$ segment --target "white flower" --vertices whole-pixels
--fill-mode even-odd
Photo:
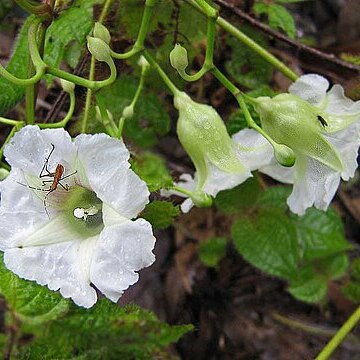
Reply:
[[[335,194],[340,182],[340,178],[347,180],[354,175],[357,165],[357,156],[360,143],[360,101],[355,102],[345,97],[343,88],[339,85],[335,85],[327,92],[330,83],[324,78],[315,74],[309,74],[300,77],[289,89],[290,94],[282,94],[272,98],[258,98],[255,107],[260,114],[263,129],[277,142],[286,145],[294,151],[296,158],[295,165],[290,168],[283,167],[277,163],[274,157],[269,165],[258,169],[281,182],[293,184],[293,190],[287,201],[291,211],[300,215],[304,214],[307,208],[313,206],[322,210],[326,210]],[[262,143],[267,144],[268,152],[273,151],[264,138]]]
[[[224,123],[214,108],[208,105],[196,103],[186,93],[180,92],[174,96],[174,105],[179,111],[179,117],[177,125],[177,133],[180,141],[195,165],[196,171],[193,179],[190,174],[183,174],[176,185],[194,193],[181,206],[182,212],[188,212],[194,204],[202,203],[202,193],[214,196],[222,190],[233,188],[252,176],[251,171],[269,162],[269,159],[263,156],[262,147],[258,148],[252,137],[252,133],[239,145],[229,137]],[[174,194],[184,197],[189,197],[180,192],[171,190],[172,191],[162,191],[163,196]]]
[[[151,265],[156,260],[152,252],[155,241],[150,224],[143,219],[131,220],[138,215],[148,201],[149,193],[145,183],[133,172],[129,168],[129,153],[122,141],[111,138],[104,134],[89,135],[81,134],[72,141],[68,133],[62,129],[41,130],[36,126],[27,126],[17,133],[5,149],[5,156],[12,168],[9,176],[0,185],[1,197],[0,218],[0,248],[4,253],[5,266],[24,279],[33,280],[42,285],[46,285],[52,290],[58,290],[66,298],[72,298],[77,305],[89,308],[98,301],[95,287],[111,300],[116,302],[127,288],[138,280],[138,270]],[[54,191],[42,191],[49,189],[56,179],[46,171],[52,172],[61,164],[64,170]],[[39,177],[41,170],[44,177]]]

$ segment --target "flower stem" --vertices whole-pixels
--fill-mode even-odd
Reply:
[[[137,38],[132,48],[128,52],[122,53],[117,53],[111,50],[111,56],[116,59],[127,59],[136,54],[140,52],[144,49],[144,43],[149,27],[154,7],[157,1],[158,0],[146,0],[145,7],[140,27]]]
[[[340,344],[341,344],[344,339],[348,334],[356,325],[360,320],[360,305],[355,311],[347,320],[330,341],[322,350],[316,358],[315,360],[324,360],[329,359],[331,355]]]
[[[76,100],[75,97],[75,93],[76,92],[72,91],[70,93],[69,91],[70,100],[70,104],[69,109],[66,115],[63,120],[60,121],[55,123],[37,123],[38,126],[43,129],[52,128],[58,128],[65,127],[72,116],[74,112]]]
[[[159,74],[162,79],[174,96],[181,92],[170,79],[151,55],[146,51],[144,51],[143,55],[150,64]]]
[[[86,133],[87,129],[87,123],[88,121],[92,98],[93,92],[91,88],[88,88],[86,96],[86,98],[83,115],[82,119],[81,130],[82,133]],[[106,1],[102,9],[98,22],[101,23],[103,22],[109,10],[112,0],[106,0]],[[88,79],[91,81],[95,80],[94,79],[95,73],[95,60],[94,56],[91,56],[90,68],[89,73]]]
[[[226,31],[233,36],[257,53],[268,62],[290,79],[294,82],[298,77],[298,75],[277,58],[246,35],[230,23],[224,19],[220,17],[216,18],[216,23],[220,26]],[[199,11],[208,16],[208,14],[203,7],[198,4],[198,1],[192,0],[186,0],[187,2]]]
[[[190,75],[186,73],[185,69],[178,71],[179,75],[185,80],[191,82],[199,80],[203,76],[210,70],[214,67],[213,59],[214,51],[215,38],[216,28],[216,18],[208,17],[207,22],[207,45],[205,57],[205,60],[201,68],[196,74]]]

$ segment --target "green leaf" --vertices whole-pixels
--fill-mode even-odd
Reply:
[[[360,282],[353,282],[351,281],[343,287],[342,291],[346,298],[347,298],[355,303],[360,303]]]
[[[199,247],[199,253],[198,251],[199,258],[204,264],[210,267],[216,266],[220,260],[225,256],[227,242],[226,238],[220,237],[211,238],[206,240],[206,241],[201,243]]]
[[[242,85],[250,89],[255,89],[260,86],[268,84],[272,76],[272,68],[270,64],[259,55],[241,43],[236,39],[232,37],[228,37],[227,42],[232,51],[230,60],[226,62],[225,67],[228,73],[238,82]],[[251,38],[261,46],[266,48],[266,42],[260,33],[246,29],[241,29],[248,34]]]
[[[77,0],[70,8],[65,11],[56,19],[53,22],[47,31],[46,35],[45,44],[44,61],[51,66],[58,67],[64,58],[68,59],[69,63],[72,67],[76,66],[81,54],[85,49],[86,37],[90,32],[93,26],[93,12],[92,8],[94,4],[103,2],[100,0]],[[49,84],[52,80],[53,76],[49,75],[45,75]],[[69,51],[71,51],[71,56],[69,55]]]
[[[215,204],[219,210],[227,214],[234,213],[238,212],[245,208],[251,207],[255,204],[260,192],[260,189],[258,181],[256,177],[248,179],[245,183],[239,185],[234,188],[229,190],[225,190],[218,193],[215,199]]]
[[[14,48],[13,54],[7,67],[7,69],[10,73],[19,78],[27,78],[27,67],[29,59],[28,46],[28,32],[29,26],[33,19],[33,16],[30,16],[23,25],[18,35]],[[7,111],[13,107],[24,97],[25,87],[16,85],[0,76],[0,115],[3,115]]]
[[[154,145],[157,141],[157,135],[164,135],[169,131],[170,125],[170,119],[168,113],[164,109],[157,96],[153,94],[146,94],[142,93],[135,107],[134,117],[126,121],[124,129],[125,135],[135,142],[140,146],[147,147]],[[96,97],[97,101],[101,101],[105,107],[111,111],[115,120],[119,119],[125,106],[130,105],[137,88],[138,80],[130,76],[120,76],[114,83],[96,93]]]
[[[273,186],[260,193],[257,203],[260,205],[265,206],[271,206],[278,207],[284,211],[288,211],[288,207],[286,203],[286,199],[287,199],[291,192],[291,187],[289,186]]]
[[[176,341],[183,335],[192,329],[192,325],[185,325],[171,326],[161,322],[150,312],[133,305],[120,307],[103,298],[91,309],[76,308],[72,310],[66,318],[52,323],[42,337],[37,338],[27,347],[22,349],[22,358],[37,359],[67,359],[71,358],[92,359],[150,359],[162,353],[169,344]]]
[[[299,300],[310,303],[314,303],[322,301],[325,297],[327,293],[328,288],[327,283],[327,279],[323,277],[319,276],[314,272],[312,267],[309,266],[302,269],[299,273],[296,280],[292,280],[291,286],[289,286],[288,290],[293,296]]]
[[[290,38],[294,38],[296,33],[296,29],[294,20],[292,16],[284,6],[276,4],[257,3],[254,7],[254,11],[258,14],[264,14],[268,15],[268,18],[270,27],[283,30]]]
[[[180,213],[179,206],[174,206],[171,202],[165,201],[153,201],[147,205],[141,215],[145,219],[151,223],[155,229],[163,229],[168,227],[172,225],[175,219]]]
[[[173,184],[172,178],[169,173],[164,161],[160,156],[150,152],[144,152],[144,153],[133,156],[131,160],[131,165],[132,169],[141,179],[145,181],[150,191],[153,192],[158,190],[162,188],[167,188]]]
[[[353,260],[351,266],[351,276],[356,280],[360,282],[360,258],[357,258]]]
[[[297,231],[300,246],[303,252],[302,257],[306,261],[323,258],[349,250],[351,248],[345,237],[342,221],[334,210],[330,209],[326,212],[318,210],[314,208],[309,208],[304,216],[293,216]]]
[[[0,276],[0,293],[5,298],[7,305],[18,318],[27,325],[34,326],[57,319],[68,311],[69,305],[69,301],[63,298],[59,293],[51,291],[47,288],[39,285],[32,281],[23,280],[7,269],[3,263],[3,256],[1,253]]]
[[[263,208],[253,213],[251,217],[246,217],[238,219],[233,225],[232,230],[232,234],[236,248],[242,255],[245,259],[255,266],[268,273],[289,279],[296,275],[297,268],[297,264],[299,257],[297,243],[296,229],[292,222],[280,209],[276,208],[267,209]]]

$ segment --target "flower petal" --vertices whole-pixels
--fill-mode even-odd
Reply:
[[[293,184],[294,182],[294,176],[296,163],[296,161],[294,166],[292,167],[285,167],[281,165],[277,162],[275,158],[273,158],[273,160],[270,164],[263,167],[258,170],[267,175],[280,182],[286,183],[289,184]]]
[[[128,161],[129,157],[129,153],[123,142],[112,138],[104,134],[87,135],[83,134],[74,139],[78,149],[78,158],[83,168],[84,172],[80,181],[85,183],[88,182],[91,188],[104,203],[106,203],[123,216],[129,218],[134,218],[140,213],[148,202],[149,192],[146,185],[133,171],[129,169],[130,165]]]
[[[34,280],[41,285],[47,285],[50,290],[59,290],[63,297],[68,298],[72,298],[77,305],[88,308],[95,304],[97,297],[96,292],[90,285],[89,276],[89,272],[91,261],[96,243],[98,237],[94,237],[83,241],[68,242],[43,246],[39,246],[9,249],[5,251],[4,260],[6,267],[22,278],[29,280]]]
[[[238,156],[242,163],[250,170],[255,170],[270,163],[274,157],[274,152],[272,147],[268,141],[261,134],[254,130],[250,129],[243,129],[237,133],[232,136],[233,142],[234,140],[238,147]]]
[[[38,126],[27,126],[17,132],[5,148],[4,153],[6,159],[12,167],[18,168],[24,171],[28,174],[39,177],[41,171],[44,165],[46,159],[49,155],[52,148],[52,143],[54,146],[54,150],[49,159],[49,163],[48,168],[52,171],[55,169],[57,164],[62,164],[65,168],[65,175],[72,172],[72,163],[76,154],[76,150],[69,134],[63,129],[40,130]]]
[[[342,159],[344,165],[344,169],[341,173],[341,177],[345,180],[349,180],[349,178],[353,177],[356,170],[358,166],[357,159],[358,155],[358,151],[360,144],[360,127],[357,123],[349,126],[341,131],[340,131],[325,135],[327,139],[335,148],[340,155]]]
[[[313,105],[319,105],[324,99],[326,95],[326,92],[329,86],[329,83],[327,79],[317,74],[307,74],[302,76],[293,83],[289,88],[290,93],[298,96],[307,101]]]
[[[100,235],[90,272],[90,278],[92,283],[106,296],[111,300],[115,302],[119,299],[123,292],[131,285],[137,282],[139,276],[136,271],[149,266],[155,261],[155,257],[152,252],[155,243],[155,239],[152,233],[151,225],[143,219],[139,219],[135,221],[127,220],[118,225],[105,228]]]
[[[322,210],[326,210],[335,194],[340,182],[340,173],[335,171],[323,164],[311,158],[299,154],[296,159],[295,168],[295,176],[293,190],[287,201],[288,204],[291,211],[302,216],[308,207],[315,205],[315,207]]]

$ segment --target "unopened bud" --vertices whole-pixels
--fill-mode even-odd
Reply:
[[[203,192],[194,192],[191,197],[191,199],[195,205],[195,206],[204,208],[213,206],[212,205],[213,201],[212,197],[208,194]]]
[[[142,67],[145,68],[146,68],[150,67],[150,64],[149,63],[143,55],[141,55],[139,59],[137,64]]]
[[[60,82],[62,87],[64,91],[69,93],[73,91],[74,91],[75,87],[75,84],[71,82],[64,79],[60,79]]]
[[[96,22],[94,26],[93,32],[93,36],[102,40],[107,44],[110,44],[111,38],[110,32],[108,30],[104,25],[98,22]]]
[[[99,38],[91,37],[87,37],[87,46],[90,52],[95,58],[98,61],[104,62],[108,62],[111,60],[110,49],[109,45],[106,42]]]
[[[274,146],[274,154],[277,161],[283,166],[287,167],[291,167],[294,165],[296,158],[293,150],[288,147],[288,146],[281,144],[276,144],[276,146]]]
[[[95,106],[95,108],[96,116],[97,120],[101,121],[105,120],[102,115],[99,107],[97,106]],[[112,122],[113,120],[113,115],[107,108],[106,110],[106,115]]]
[[[177,70],[178,71],[182,71],[186,69],[188,65],[188,61],[187,50],[179,44],[176,44],[174,48],[170,53],[169,55],[171,66]]]
[[[126,106],[123,110],[122,115],[122,116],[126,118],[127,119],[129,119],[133,117],[134,111],[134,107],[131,105]]]

